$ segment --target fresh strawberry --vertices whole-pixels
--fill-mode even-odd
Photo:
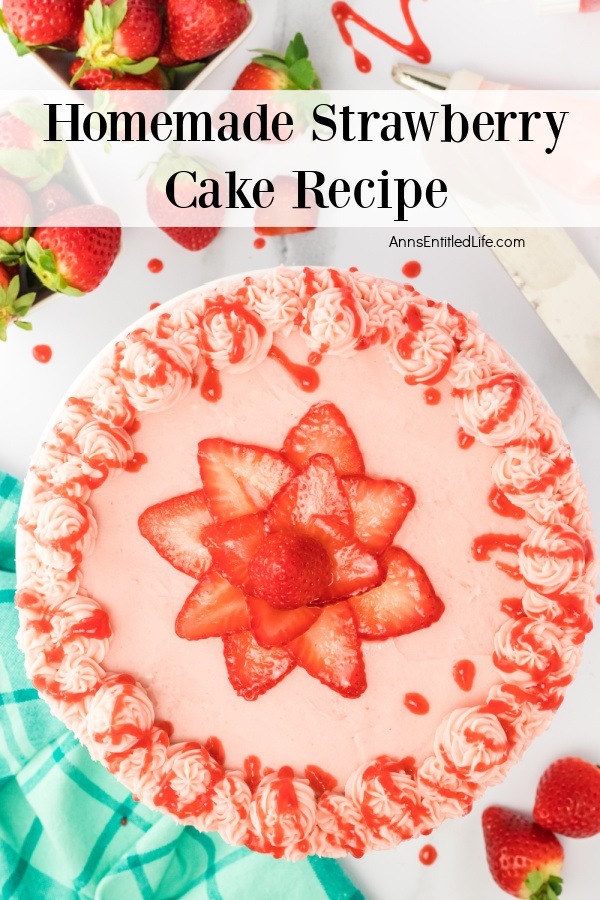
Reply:
[[[494,881],[506,892],[516,897],[534,900],[556,900],[562,889],[561,873],[564,856],[563,848],[554,834],[521,814],[496,806],[485,810],[482,817],[482,823],[488,863]]]
[[[359,633],[362,639],[378,640],[410,633],[428,627],[440,618],[444,610],[444,604],[437,596],[423,568],[405,551],[392,546],[383,556],[383,562],[388,571],[385,581],[379,586],[349,601],[355,614]]]
[[[7,267],[0,262],[0,289],[6,289],[9,285],[11,278],[11,276]]]
[[[326,595],[322,597],[320,603],[350,597],[376,587],[382,583],[386,574],[386,570],[378,558],[371,553],[358,541],[348,534],[344,526],[336,516],[315,516],[304,528],[305,532],[323,544],[330,557],[332,572],[331,585]]]
[[[286,648],[280,647],[269,649],[262,648],[250,632],[246,631],[238,634],[223,637],[224,654],[229,680],[237,694],[247,700],[254,700],[281,681],[296,665],[294,658]]]
[[[121,91],[153,91],[165,89],[158,72],[158,77],[151,78],[152,72],[142,75],[127,75],[114,79],[106,85],[105,90],[110,92]],[[132,111],[137,111],[139,108],[137,97],[133,102]],[[127,108],[121,105],[118,111],[122,111]],[[161,107],[157,106],[157,110]]]
[[[115,75],[114,70],[96,67],[92,68],[86,66],[85,60],[78,58],[73,61],[69,69],[69,73],[71,77],[71,84],[81,90],[93,90],[106,88],[114,79]]]
[[[279,531],[294,528],[300,533],[312,524],[314,517],[336,517],[351,536],[352,514],[347,493],[336,473],[335,465],[331,456],[321,453],[311,457],[302,471],[292,479],[287,475],[284,485],[269,507],[266,522],[269,531]]]
[[[257,208],[254,215],[254,227],[257,234],[267,237],[300,233],[312,230],[317,226],[318,212],[317,208],[311,206],[305,209],[296,208],[298,201],[298,181],[296,177],[290,176],[277,176],[273,179],[274,199],[270,207],[264,209]]]
[[[248,579],[250,563],[264,537],[264,526],[262,514],[242,516],[223,523],[214,523],[206,526],[202,533],[202,539],[209,551],[215,568],[220,574],[234,585],[240,587],[244,585]]]
[[[250,626],[255,638],[260,645],[267,648],[285,645],[295,638],[302,634],[313,624],[320,614],[320,610],[309,607],[305,607],[294,609],[277,609],[262,599],[252,596],[247,596],[246,600],[250,618]]]
[[[281,488],[294,474],[294,470],[278,453],[254,446],[239,444],[217,438],[204,440],[198,444],[198,459],[201,479],[211,513],[219,521],[224,521],[264,510]]]
[[[347,476],[341,479],[348,496],[354,517],[354,527],[357,538],[374,553],[382,553],[390,544],[414,505],[415,497],[411,488],[400,482],[373,479],[363,476]]]
[[[567,757],[554,762],[544,773],[538,786],[533,814],[535,821],[540,825],[559,834],[574,838],[590,837],[600,833],[600,768],[592,763],[573,757]]]
[[[189,65],[186,61],[181,59],[173,50],[171,43],[168,23],[168,19],[165,18],[163,25],[163,31],[161,40],[157,54],[160,65],[166,68],[176,68]]]
[[[178,171],[197,171],[197,182],[206,179],[212,179],[218,183],[219,178],[215,173],[206,169],[204,165],[195,159],[167,152],[160,160],[147,183],[146,198],[148,213],[153,222],[176,243],[190,251],[198,251],[207,247],[218,235],[225,211],[214,208],[204,210],[188,206],[198,194],[198,185],[188,179],[182,183],[178,182],[175,195],[179,207],[172,205],[166,195],[166,186],[168,179]]]
[[[35,301],[35,293],[20,294],[20,280],[18,275],[12,275],[8,268],[0,263],[0,341],[6,341],[8,327],[11,323],[20,328],[28,331],[32,328],[31,324],[23,319]]]
[[[51,182],[35,196],[35,210],[37,219],[42,221],[49,217],[70,207],[76,206],[77,202],[75,198],[68,189],[58,182]]]
[[[290,532],[268,534],[253,557],[249,569],[248,591],[277,609],[292,610],[318,600],[326,594],[332,579],[332,570],[329,556],[322,544],[312,538]]]
[[[32,204],[29,196],[21,185],[11,179],[0,177],[0,240],[10,245],[14,245],[23,238],[26,223],[32,224],[33,210]],[[5,258],[2,254],[2,248],[0,245],[0,258]]]
[[[162,35],[162,25],[161,12],[158,0],[94,0],[84,13],[84,21],[79,38],[80,48],[77,55],[86,62],[74,78],[80,77],[90,68],[110,69],[135,75],[141,75],[151,70],[158,62],[156,55]]]
[[[176,619],[175,629],[178,636],[188,640],[196,640],[236,633],[247,630],[250,624],[248,610],[244,594],[237,588],[231,585],[212,568],[203,577],[186,600]]]
[[[53,44],[54,45],[67,38],[75,32],[81,21],[81,0],[9,0],[5,0],[0,15],[0,27],[5,30],[19,55],[26,53],[30,48]]]
[[[360,696],[366,690],[366,677],[360,642],[353,615],[348,603],[344,601],[325,608],[315,623],[302,635],[289,645],[295,659],[309,674],[343,696],[353,698]]]
[[[161,556],[170,562],[175,568],[197,579],[201,579],[211,566],[211,555],[202,541],[203,528],[211,522],[203,491],[195,491],[154,505],[145,510],[139,518],[138,525],[142,536],[148,540]]]
[[[364,473],[364,462],[357,441],[344,416],[336,406],[329,402],[321,402],[312,406],[298,424],[291,429],[284,442],[283,451],[288,460],[297,467],[303,466],[314,454],[327,454],[335,460],[336,471],[340,475],[360,475]]]
[[[241,73],[234,86],[234,90],[249,90],[253,91],[278,90],[306,90],[317,89],[320,85],[319,79],[312,64],[309,59],[309,52],[302,35],[298,33],[288,45],[285,56],[272,51],[262,51],[260,56],[256,57]]]
[[[108,274],[120,249],[121,231],[117,217],[113,211],[104,207],[74,207],[57,213],[36,229],[33,236],[28,239],[26,246],[27,263],[42,283],[51,290],[74,295],[92,291],[101,284]],[[83,223],[90,220],[102,221],[102,225],[87,226]]]
[[[229,46],[245,29],[250,21],[251,13],[245,0],[167,0],[167,15],[172,47],[175,54],[183,60],[190,61],[199,60],[219,52]]]

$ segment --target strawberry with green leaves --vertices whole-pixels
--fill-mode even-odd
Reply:
[[[564,857],[563,848],[554,834],[522,814],[494,805],[485,810],[482,817],[482,823],[488,863],[494,881],[507,893],[524,900],[557,900],[562,891],[562,881],[561,874]]]
[[[112,210],[102,207],[77,207],[65,210],[49,218],[44,224],[37,228],[26,243],[26,260],[30,268],[44,286],[53,291],[75,296],[92,291],[104,280],[110,270],[119,251],[121,240],[121,229],[116,215]],[[102,225],[86,225],[91,220]]]
[[[261,55],[256,57],[241,73],[234,86],[234,90],[249,90],[258,91],[273,90],[277,91],[286,90],[312,90],[320,88],[320,81],[312,63],[309,58],[309,52],[302,34],[298,33],[289,44],[284,55],[268,50],[260,51]]]
[[[11,43],[20,56],[37,47],[55,45],[76,33],[82,19],[82,0],[9,0],[4,0],[3,8],[0,12],[0,26],[8,35]]]
[[[187,61],[200,60],[219,52],[229,46],[246,28],[252,16],[246,0],[167,0],[167,18],[171,45],[174,52],[180,59]]]
[[[26,191],[16,182],[11,179],[0,177],[0,260],[10,265],[18,264],[23,254],[24,247],[23,240],[27,223],[31,224],[33,213],[32,201]]]
[[[24,330],[31,330],[32,324],[22,319],[30,309],[35,299],[35,293],[20,294],[20,280],[17,274],[11,278],[10,273],[4,265],[0,264],[0,341],[5,341],[7,337],[7,328],[11,323]]]
[[[91,68],[111,70],[137,75],[145,74],[155,67],[158,61],[156,54],[161,40],[162,30],[161,10],[157,0],[95,0],[84,12],[84,20],[79,39],[80,46],[77,55],[84,60],[84,65],[75,73],[74,81],[78,80]]]

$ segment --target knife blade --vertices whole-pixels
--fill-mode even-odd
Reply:
[[[540,228],[475,228],[479,233],[493,239],[495,245],[489,248],[526,299],[600,399],[600,278],[563,229],[556,227]],[[397,83],[438,101],[453,80],[449,75],[398,64],[392,69],[392,76]],[[498,246],[507,239],[524,238],[524,247]]]

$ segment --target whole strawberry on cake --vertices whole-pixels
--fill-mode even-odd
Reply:
[[[559,422],[532,383],[502,348],[482,332],[475,318],[399,284],[352,270],[279,268],[209,284],[148,314],[88,369],[51,425],[28,473],[18,530],[19,638],[33,684],[79,739],[142,803],[225,839],[277,857],[361,855],[430,831],[447,818],[464,816],[487,786],[498,783],[534,737],[548,726],[577,670],[594,603],[595,566],[586,493]]]

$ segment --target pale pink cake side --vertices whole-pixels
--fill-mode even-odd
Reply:
[[[55,713],[138,798],[202,829],[218,830],[226,840],[292,859],[314,852],[335,856],[391,846],[467,811],[485,787],[500,780],[534,736],[547,726],[576,670],[593,606],[594,567],[587,500],[559,424],[531,382],[469,316],[423,297],[409,287],[353,272],[279,269],[201,290],[158,310],[115,347],[62,410],[49,438],[35,456],[27,479],[18,536],[20,638],[30,676]],[[362,642],[368,689],[356,699],[341,698],[298,668],[252,704],[235,695],[225,673],[220,639],[186,642],[174,635],[174,618],[195,582],[157,555],[137,531],[137,518],[151,504],[201,488],[195,455],[198,441],[215,436],[278,450],[292,425],[318,400],[329,400],[344,412],[362,450],[368,474],[407,482],[417,499],[396,540],[423,565],[446,609],[431,627],[387,641]],[[320,384],[308,395],[268,352],[274,344],[297,363],[311,354]],[[473,685],[458,685],[451,665],[466,659],[476,664]],[[324,790],[304,775],[307,764],[332,775],[338,786]],[[411,691],[427,698],[430,712],[418,716],[403,701]],[[216,404],[201,395],[199,383],[222,384],[223,395]],[[219,737],[225,752],[225,767],[203,746],[211,736]],[[250,755],[275,772],[250,777],[244,763]]]

